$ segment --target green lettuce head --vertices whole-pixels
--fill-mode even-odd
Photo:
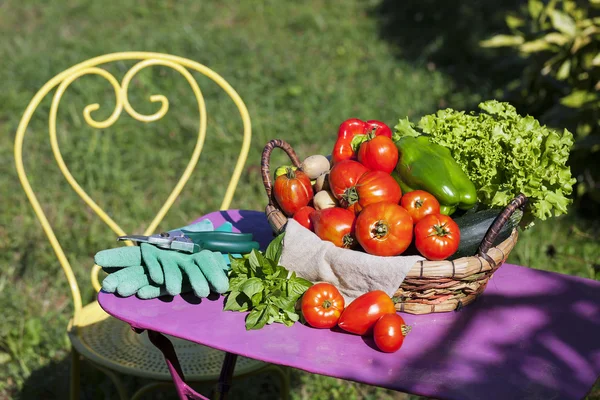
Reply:
[[[505,206],[521,192],[530,200],[524,218],[525,224],[531,224],[535,218],[542,220],[566,213],[568,205],[573,201],[568,197],[572,192],[572,187],[576,180],[572,176],[567,162],[573,142],[573,134],[566,129],[561,132],[540,125],[539,121],[530,116],[523,117],[519,115],[514,107],[507,103],[491,100],[479,104],[480,112],[467,113],[450,109],[440,110],[436,114],[423,116],[416,127],[404,119],[394,128],[398,136],[421,134],[428,134],[433,142],[447,147],[477,188],[478,200],[487,207]]]

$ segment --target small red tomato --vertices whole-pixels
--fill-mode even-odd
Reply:
[[[311,182],[307,174],[299,170],[294,171],[292,168],[287,168],[286,173],[277,177],[274,184],[273,191],[274,198],[280,206],[283,212],[289,217],[293,216],[299,209],[307,205],[313,197],[313,191]]]
[[[367,253],[380,256],[393,256],[398,255],[405,251],[411,244],[413,236],[413,224],[412,219],[408,212],[402,207],[394,203],[381,202],[368,205],[363,209],[356,219],[356,228],[355,232],[358,242]]]
[[[338,207],[334,207],[315,211],[309,215],[314,228],[314,233],[323,240],[332,242],[335,246],[345,248],[352,248],[356,246],[357,242],[354,234],[356,217],[354,213],[346,209]]]
[[[374,326],[373,332],[375,344],[381,351],[390,353],[398,350],[402,346],[405,336],[410,332],[411,328],[410,326],[406,325],[403,319],[400,315],[395,313],[396,314],[388,314],[384,315],[378,320]]]
[[[448,216],[440,214],[432,214],[424,217],[420,222],[416,224],[414,229],[415,239],[415,246],[420,253],[429,260],[444,260],[456,252],[460,242],[460,231],[458,225]]]
[[[370,134],[365,142],[361,144],[358,153],[358,161],[371,170],[383,171],[390,174],[395,168],[399,157],[398,149],[391,138],[382,135],[376,136]]]
[[[310,219],[310,214],[316,210],[313,207],[309,206],[305,206],[296,211],[297,212],[293,215],[293,219],[300,223],[302,226],[312,231],[314,230],[313,225]]]
[[[303,294],[301,302],[301,308],[304,318],[309,325],[316,328],[330,328],[335,327],[343,310],[345,302],[343,297],[335,286],[328,283],[322,282],[312,286]]]
[[[338,322],[338,326],[342,329],[348,332],[360,335],[364,335],[371,332],[375,324],[383,315],[396,313],[394,304],[391,298],[384,292],[380,290],[374,290],[366,293],[358,297],[347,306],[342,313]]]
[[[406,209],[413,219],[414,224],[418,223],[423,218],[427,215],[440,213],[440,205],[437,199],[431,194],[422,190],[415,190],[404,194],[401,200],[400,205]]]
[[[357,184],[359,179],[367,172],[369,171],[366,167],[357,161],[349,160],[344,160],[335,164],[331,169],[329,175],[329,183],[332,194],[339,200],[346,192],[349,188],[353,188]]]

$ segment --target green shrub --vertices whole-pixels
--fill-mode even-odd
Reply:
[[[507,15],[505,19],[510,34],[499,34],[480,43],[484,47],[512,47],[526,63],[520,80],[509,85],[508,97],[522,109],[538,117],[543,122],[556,127],[565,127],[575,132],[576,140],[570,162],[580,182],[579,193],[588,192],[600,202],[600,176],[597,153],[600,149],[600,0],[552,0],[545,2],[538,0],[531,0],[517,13]]]

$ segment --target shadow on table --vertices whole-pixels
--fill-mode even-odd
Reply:
[[[511,393],[510,387],[523,387],[528,399],[550,399],[582,398],[598,378],[598,365],[600,361],[600,307],[598,300],[598,286],[587,285],[553,274],[547,277],[555,291],[549,294],[528,294],[504,296],[490,293],[484,295],[475,303],[458,312],[444,335],[435,342],[426,344],[416,356],[402,360],[402,377],[413,374],[418,387],[413,392],[419,393],[418,388],[424,386],[453,399],[483,399],[493,387],[501,393]],[[477,340],[477,333],[485,334],[485,330],[480,328],[495,329],[503,333],[481,347],[486,349],[485,353],[470,354],[463,349],[466,340]],[[516,326],[510,322],[517,313],[529,313],[528,326]],[[588,399],[600,399],[600,393],[596,384],[595,393]],[[510,372],[508,380],[504,380],[507,368]],[[440,375],[440,366],[445,370]],[[577,335],[577,341],[573,340],[573,335]],[[456,353],[461,355],[457,361]]]
[[[458,87],[466,87],[483,96],[490,96],[497,88],[503,88],[505,84],[520,74],[522,69],[518,59],[509,52],[490,51],[480,47],[478,43],[496,33],[507,31],[504,19],[507,12],[516,11],[523,1],[519,0],[479,0],[467,1],[445,0],[430,0],[408,1],[383,0],[370,10],[370,16],[377,20],[381,39],[393,45],[397,50],[398,58],[427,66],[427,68],[441,70],[455,81]]]

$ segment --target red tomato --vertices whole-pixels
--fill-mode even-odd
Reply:
[[[360,335],[364,335],[371,332],[375,324],[383,315],[396,313],[395,307],[391,298],[384,292],[380,290],[374,290],[366,293],[358,297],[347,306],[342,313],[338,322],[338,326],[342,329],[348,332]]]
[[[393,203],[380,202],[366,206],[358,216],[356,222],[356,237],[359,243],[367,253],[380,256],[391,256],[398,255],[405,251],[411,243],[413,235],[413,224],[411,216],[404,208],[397,204]]]
[[[371,170],[383,171],[390,174],[395,168],[399,157],[398,149],[391,138],[382,135],[372,137],[369,135],[370,138],[360,146],[358,153],[358,161]]]
[[[345,302],[343,297],[335,286],[331,284],[322,282],[311,286],[304,294],[301,301],[301,308],[304,318],[309,325],[316,328],[332,328],[336,325],[344,308]]]
[[[368,169],[359,162],[351,160],[344,160],[335,164],[331,169],[329,175],[329,183],[332,194],[338,199],[342,197],[348,189],[354,187],[357,183],[361,176],[368,172]]]
[[[304,206],[294,213],[293,218],[295,220],[301,224],[301,225],[310,230],[313,231],[313,225],[309,218],[311,213],[315,211],[314,207],[308,206]]]
[[[410,332],[411,328],[410,326],[406,325],[403,319],[400,315],[395,313],[396,314],[388,314],[384,315],[378,320],[374,326],[373,332],[375,344],[381,351],[390,353],[398,350],[402,346],[405,336]]]
[[[299,170],[294,171],[289,167],[285,174],[281,175],[276,178],[273,190],[273,194],[275,199],[280,206],[283,212],[289,217],[293,216],[299,209],[307,205],[313,197],[313,191],[310,179],[305,173]]]
[[[348,189],[341,202],[342,205],[347,204],[347,208],[358,214],[363,208],[371,204],[381,202],[387,202],[397,204],[399,203],[402,195],[401,188],[395,179],[388,173],[381,171],[369,171],[363,174],[354,188]]]
[[[432,214],[426,216],[419,222],[415,226],[415,245],[418,251],[425,257],[430,260],[443,260],[455,253],[458,248],[460,240],[460,231],[458,225],[448,216],[440,214]]]
[[[422,190],[416,190],[404,194],[401,200],[401,206],[407,210],[413,219],[415,224],[427,215],[440,213],[440,205],[437,199],[431,194]]]
[[[316,211],[310,214],[310,219],[313,224],[315,234],[323,240],[329,241],[338,247],[347,248],[352,248],[356,246],[357,242],[354,233],[356,217],[354,213],[346,209],[338,207],[334,207]]]

